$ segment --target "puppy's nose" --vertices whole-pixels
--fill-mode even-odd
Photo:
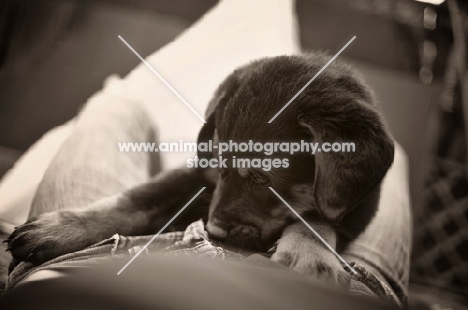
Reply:
[[[227,231],[224,229],[219,226],[221,226],[221,222],[219,220],[213,219],[215,220],[209,220],[206,226],[206,229],[211,236],[217,238],[222,239],[226,238],[227,234]]]

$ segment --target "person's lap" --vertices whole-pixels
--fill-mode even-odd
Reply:
[[[361,310],[380,309],[399,309],[394,306],[376,299],[357,296],[338,291],[320,282],[272,264],[268,265],[260,258],[256,261],[248,260],[242,263],[202,259],[191,257],[170,257],[160,256],[140,257],[125,272],[118,276],[114,273],[127,261],[116,260],[98,268],[74,270],[73,277],[65,277],[25,283],[10,291],[0,301],[0,306],[11,309],[61,309],[65,308],[70,309],[310,309],[357,309]],[[31,296],[35,298],[24,298]]]
[[[120,153],[118,146],[119,141],[156,142],[157,133],[143,106],[137,103],[114,98],[113,103],[99,106],[87,105],[77,119],[73,133],[60,150],[48,169],[34,199],[30,217],[37,216],[45,212],[84,207],[98,200],[115,194],[137,184],[146,182],[151,175],[155,173],[158,162],[157,153],[136,152],[132,153]],[[395,182],[388,186],[384,185],[381,207],[376,217],[369,228],[343,255],[347,260],[357,262],[393,287],[398,295],[404,295],[406,286],[406,262],[409,251],[406,240],[408,232],[404,229],[408,220],[407,205],[403,202],[391,204],[388,195],[395,196],[391,187]],[[387,178],[395,178],[400,171],[391,170]],[[396,165],[401,165],[402,158],[397,155]],[[399,256],[394,257],[394,251],[400,251]]]

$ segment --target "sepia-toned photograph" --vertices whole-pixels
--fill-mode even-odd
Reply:
[[[459,0],[1,0],[0,5],[0,242],[0,309],[214,309],[263,309],[370,310],[375,309],[468,310],[468,2]]]

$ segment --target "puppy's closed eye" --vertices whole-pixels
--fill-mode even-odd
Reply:
[[[252,169],[249,169],[249,176],[250,178],[255,184],[260,185],[267,185],[270,181],[265,175]]]

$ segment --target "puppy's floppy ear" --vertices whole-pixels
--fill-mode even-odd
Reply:
[[[197,141],[197,145],[201,144],[202,143],[208,143],[210,139],[211,140],[213,139],[215,130],[216,129],[215,124],[215,114],[213,111],[206,120],[206,122],[201,129],[198,136]],[[213,154],[209,152],[204,152],[200,151],[197,147],[197,154],[200,159],[203,158],[208,158],[208,159],[213,157]]]
[[[319,147],[323,147],[323,143],[348,142],[355,144],[355,152],[326,152],[322,151],[315,154],[315,170],[314,195],[319,212],[327,219],[333,221],[339,220],[351,209],[362,201],[379,186],[382,179],[393,161],[394,153],[394,142],[387,130],[382,118],[372,103],[372,98],[364,96],[355,96],[346,98],[336,98],[330,101],[310,100],[301,109],[298,119],[301,125],[306,127],[312,135],[314,142],[319,142]]]
[[[213,139],[216,128],[216,117],[221,114],[224,110],[225,103],[234,95],[239,86],[239,77],[240,71],[236,70],[231,75],[227,77],[225,81],[221,83],[214,95],[208,106],[205,117],[206,117],[206,122],[201,129],[198,136],[197,143],[208,143],[208,141]],[[198,158],[207,158],[212,157],[212,153],[202,152],[198,151]]]

